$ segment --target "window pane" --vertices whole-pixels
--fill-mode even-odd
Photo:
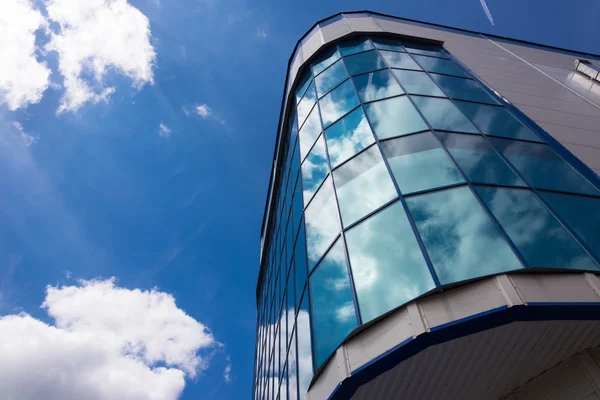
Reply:
[[[404,52],[404,49],[398,40],[387,38],[379,37],[381,38],[371,38],[372,42],[377,49],[396,51]]]
[[[496,227],[490,220],[479,203],[467,187],[440,191],[434,193],[407,198],[408,205],[441,283],[445,284],[473,278],[522,268],[521,264]]]
[[[520,251],[526,261],[532,266],[546,268],[581,269],[596,270],[599,269],[573,238],[535,196],[530,190],[486,187],[476,187],[477,191]]]
[[[348,226],[360,218],[396,197],[397,193],[377,147],[373,146],[346,163],[333,172],[342,219],[344,226]]]
[[[424,69],[430,72],[434,72],[444,74],[460,76],[465,77],[469,76],[463,71],[452,61],[447,59],[443,59],[424,56],[418,55],[413,55],[414,58],[419,64]]]
[[[313,81],[308,88],[303,99],[299,102],[297,109],[298,123],[301,127],[308,115],[311,111],[317,100],[316,93]]]
[[[303,190],[304,204],[306,206],[314,194],[329,172],[324,140],[322,135],[321,135],[305,160],[302,165]]]
[[[600,192],[572,167],[561,158],[548,146],[544,144],[529,143],[502,139],[490,138],[491,142],[496,146],[526,179],[533,186],[537,188],[549,189],[594,195],[600,195]]]
[[[418,94],[435,96],[446,97],[444,93],[440,89],[425,72],[393,69],[393,72],[407,92],[411,94]]]
[[[309,67],[302,74],[300,80],[298,81],[296,93],[296,102],[299,103],[302,98],[308,87],[312,81],[312,74]]]
[[[303,400],[306,399],[306,394],[311,380],[313,376],[313,368],[311,344],[312,338],[310,324],[310,309],[307,292],[305,293],[301,308],[298,314],[297,319],[298,371],[299,393],[299,398]]]
[[[399,85],[389,70],[382,70],[375,72],[361,75],[353,78],[355,84],[360,98],[363,102],[367,102],[395,96],[404,93]]]
[[[406,96],[402,96],[376,102],[365,105],[365,110],[368,117],[375,132],[379,139],[403,135],[429,129],[409,100]]]
[[[379,56],[377,51],[371,51],[362,53],[347,57],[343,58],[351,75],[355,75],[379,69],[386,67],[383,61]]]
[[[374,138],[363,110],[360,107],[355,110],[331,126],[325,131],[325,135],[331,164],[333,168],[368,146],[374,142]]]
[[[450,100],[444,99],[424,97],[413,97],[413,100],[433,129],[476,133],[477,131],[471,123],[458,109]]]
[[[505,108],[457,101],[456,103],[462,112],[472,120],[482,132],[486,134],[510,138],[537,141],[541,141],[534,133],[509,113]]]
[[[320,104],[323,122],[325,128],[327,127],[360,104],[358,97],[357,97],[352,84],[350,80],[349,80],[339,86],[320,100]]]
[[[315,364],[317,369],[325,361],[353,329],[358,325],[351,287],[342,241],[338,241],[317,267],[309,279],[314,334]]]
[[[295,306],[298,310],[300,300],[307,278],[307,259],[304,227],[301,225],[300,231],[295,244],[294,259],[295,257],[295,268],[296,302]]]
[[[427,56],[440,57],[447,58],[447,56],[440,51],[441,49],[439,45],[429,44],[424,43],[408,42],[404,41],[403,44],[407,51],[414,54],[426,55]]]
[[[488,183],[511,186],[526,186],[492,148],[485,141],[481,136],[445,133],[437,132],[438,136],[451,155],[470,181],[482,183]]]
[[[464,182],[462,176],[442,148],[431,132],[423,133],[381,142],[382,147],[401,191],[403,194]]]
[[[580,237],[593,252],[600,258],[600,198],[594,198],[553,193],[539,191],[543,198],[549,203]]]
[[[314,107],[305,123],[300,130],[299,134],[300,146],[300,160],[304,160],[304,159],[310,150],[313,144],[322,131],[321,126],[321,122],[318,107]]]
[[[391,67],[407,69],[420,70],[422,69],[408,54],[404,53],[393,52],[387,51],[381,51],[381,54],[389,66]]]
[[[365,323],[407,302],[434,288],[434,283],[401,203],[398,202],[366,220],[346,233],[346,241],[362,319]]]
[[[331,177],[328,177],[315,196],[305,211],[306,232],[307,240],[307,251],[309,262],[309,272],[313,267],[339,233],[340,227],[338,219],[338,215]]]
[[[289,400],[298,400],[299,398],[297,392],[297,376],[298,378],[297,371],[298,371],[297,366],[296,342],[296,331],[294,331],[291,338],[291,342],[290,349],[288,355],[288,386]],[[288,322],[293,323],[293,320]]]
[[[498,102],[494,99],[477,83],[473,80],[443,75],[431,74],[432,77],[436,82],[446,93],[449,97],[486,103],[497,104]]]
[[[317,90],[319,97],[321,97],[347,78],[348,78],[348,74],[346,68],[341,60],[340,60],[326,70],[320,75],[315,78],[315,82]]]
[[[339,44],[339,47],[342,55],[345,56],[372,49],[374,48],[370,41],[365,38],[355,38],[357,39],[352,39]]]
[[[317,58],[313,63],[313,72],[315,76],[319,74],[342,57],[335,46],[330,48],[325,51],[319,56]]]

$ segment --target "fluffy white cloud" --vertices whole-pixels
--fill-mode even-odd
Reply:
[[[168,137],[171,135],[172,131],[169,127],[161,122],[159,125],[159,129],[158,130],[159,136],[164,137]]]
[[[176,306],[174,297],[156,290],[144,291],[137,289],[133,290],[117,287],[114,279],[107,280],[80,281],[78,286],[48,287],[45,301],[42,306],[55,321],[53,325],[49,325],[24,313],[0,317],[0,398],[17,399],[36,399],[45,398],[105,400],[119,399],[128,400],[149,399],[164,400],[177,399],[185,387],[185,376],[194,377],[208,366],[208,359],[199,352],[219,345],[208,329]]]
[[[49,83],[50,72],[45,63],[38,61],[36,57],[35,32],[39,29],[45,27],[47,23],[40,11],[34,8],[30,0],[0,1],[0,104],[7,104],[8,108],[12,110],[39,102]]]
[[[150,42],[151,33],[148,18],[125,0],[47,0],[45,4],[49,19],[59,25],[58,32],[53,33],[45,49],[57,52],[59,57],[59,71],[64,78],[65,92],[58,110],[59,112],[76,110],[87,102],[106,101],[115,89],[111,87],[104,87],[103,77],[111,68],[133,79],[134,87],[140,87],[147,83],[153,83],[153,73],[152,68],[156,57],[154,49]],[[92,85],[81,77],[83,73],[92,73],[95,80]]]
[[[213,113],[212,109],[206,104],[200,104],[202,105],[197,105],[195,108],[197,114],[201,116],[203,118],[207,118],[214,114]]]

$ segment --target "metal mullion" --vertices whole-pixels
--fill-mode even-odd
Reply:
[[[367,105],[380,101],[395,98],[401,97],[406,95],[408,93],[404,92],[399,94],[383,98],[374,100],[365,101],[363,102],[359,97],[359,101],[360,99],[362,105]]]
[[[347,266],[347,270],[352,290],[352,294],[355,307],[358,326],[362,325],[362,317],[360,312],[360,308],[353,275],[346,243],[343,224],[334,176],[331,172],[331,179],[338,217],[338,220],[340,228],[340,232],[339,239],[342,245]],[[355,94],[358,99],[358,92],[357,92],[348,69],[345,63],[344,57],[342,55],[341,62],[349,76],[349,80],[355,90]],[[332,171],[328,148],[326,141],[325,142],[325,149],[327,161],[330,171]],[[319,101],[317,105],[319,108],[319,115],[323,129],[324,134],[325,128],[322,119]],[[314,272],[319,264],[315,264]],[[343,118],[342,115],[336,122]],[[314,365],[316,358],[312,360]],[[339,48],[337,44],[338,50],[342,54]],[[344,116],[349,114],[348,112]],[[329,125],[330,127],[333,123]],[[336,240],[334,244],[338,241]]]
[[[357,77],[365,75],[372,73],[381,71],[385,70],[389,70],[388,69],[387,67],[381,67],[379,68],[378,68],[364,72],[352,75],[351,77]],[[372,50],[375,51],[377,50]]]
[[[322,182],[320,183],[312,195],[307,204],[303,208],[304,212],[308,207],[314,200],[316,194],[319,190],[325,183],[327,179],[331,174],[331,171],[328,171],[326,175]]]
[[[318,101],[318,95],[316,92],[316,84],[315,86],[315,94],[317,98],[315,101],[315,102],[308,113],[304,121],[303,121],[301,125],[298,122],[298,136],[300,136],[300,131],[305,124],[312,111],[313,111]],[[297,111],[296,112],[296,119],[297,117]],[[297,109],[297,107],[295,108]]]
[[[321,96],[320,96],[317,94],[318,101],[319,100],[326,96],[336,89],[344,83],[350,78],[350,75],[348,75],[348,77],[344,79],[339,83],[337,84]],[[336,62],[341,62],[341,59]],[[316,86],[315,87],[316,89]]]
[[[374,142],[357,152],[353,155],[351,156],[347,159],[335,166],[333,170],[334,171],[338,170],[339,168],[345,165],[350,161],[356,157],[360,155],[370,149],[376,143]]]
[[[304,159],[300,158],[300,171],[302,167],[308,156],[313,149],[317,142],[320,136],[323,135],[324,131],[324,129],[322,129],[321,133],[320,133],[311,145]],[[300,157],[302,157],[301,154]]]
[[[453,97],[447,94],[443,88],[437,84],[434,79],[430,77],[434,83],[435,84],[439,87],[442,92],[446,94],[444,97],[432,95],[421,94],[415,93],[410,95],[418,97],[443,98],[446,98],[474,104],[488,106],[496,107],[500,108],[504,108],[501,104],[469,100]],[[490,94],[486,92],[486,94],[488,94],[489,95]],[[427,73],[426,71],[423,72]]]
[[[434,133],[435,131],[428,121],[414,102],[411,96],[407,93],[408,98],[413,106],[427,126],[431,129],[431,133],[432,135],[457,169],[463,178],[470,190],[484,210],[490,219],[490,220],[496,227],[505,239],[507,243],[524,267],[528,266],[524,258],[516,246],[513,242],[487,206],[475,191],[472,183],[454,159],[436,134]],[[429,72],[424,69],[423,70],[431,80],[435,83]],[[405,89],[400,81],[394,76],[394,77],[403,90]],[[421,66],[415,59],[411,56],[414,62]],[[454,102],[453,105],[458,108]],[[450,98],[448,100],[453,101]],[[467,118],[470,123],[471,121]]]
[[[385,142],[400,138],[408,137],[432,131],[429,129],[424,129],[426,130],[422,130],[405,134],[401,134],[380,139],[380,143],[385,143]]]
[[[378,207],[372,211],[345,227],[344,230],[346,232],[350,230],[366,220],[389,206],[398,201],[398,199],[399,195],[388,201],[381,206]]]
[[[440,186],[421,190],[404,194],[405,198],[412,197],[413,197],[425,194],[456,188],[461,186],[465,186],[467,185],[467,181],[463,181],[463,182]]]

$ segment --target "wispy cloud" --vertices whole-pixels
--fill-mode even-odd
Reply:
[[[13,122],[13,126],[16,128],[24,142],[27,147],[31,146],[39,141],[39,136],[33,136],[25,132],[22,126],[19,122]]]
[[[256,36],[260,38],[267,38],[268,36],[264,31],[262,28],[257,28],[256,31]]]
[[[231,361],[229,356],[227,356],[227,365],[225,368],[223,376],[226,383],[231,383],[231,369],[232,371]]]
[[[171,135],[172,131],[168,126],[161,122],[159,125],[158,134],[162,137],[168,137]]]
[[[196,113],[202,117],[204,119],[205,119],[214,115],[214,114],[211,108],[206,104],[200,104],[202,105],[197,105],[195,108]]]
[[[204,104],[197,104],[193,106],[192,111],[187,107],[183,106],[183,110],[186,115],[191,117],[192,113],[197,115],[204,119],[211,119],[215,121],[224,126],[225,126],[225,121],[213,111],[211,107],[207,104],[203,103]]]
[[[494,22],[493,18],[489,9],[485,1],[486,0],[480,0],[480,2],[489,21],[492,25],[495,25]]]

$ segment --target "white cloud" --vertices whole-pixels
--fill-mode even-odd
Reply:
[[[195,108],[196,113],[205,119],[213,115],[213,112],[211,108],[206,104],[200,104],[202,105],[197,105]]]
[[[27,134],[24,130],[22,126],[19,122],[13,122],[13,126],[16,128],[24,142],[27,147],[31,146],[39,141],[39,136],[34,136]]]
[[[135,87],[140,88],[146,83],[153,83],[153,67],[156,55],[153,47],[150,42],[151,33],[147,17],[125,0],[46,0],[45,4],[49,19],[59,25],[58,32],[53,33],[45,49],[58,52],[59,58],[59,71],[64,78],[65,92],[57,112],[75,111],[87,102],[96,103],[100,101],[107,101],[111,94],[115,91],[115,87],[104,87],[103,78],[108,71],[113,69],[132,79]],[[85,73],[93,74],[94,82],[88,82],[81,77]]]
[[[168,137],[171,135],[172,131],[169,127],[161,122],[159,125],[159,129],[158,130],[159,136],[164,137]]]
[[[0,63],[0,104],[7,104],[9,109],[14,110],[40,101],[44,92],[48,88],[50,72],[45,63],[38,61],[36,57],[35,32],[39,29],[46,27],[47,23],[39,10],[35,9],[29,0],[11,0],[9,1],[0,1],[0,52],[1,56]]]
[[[268,36],[261,28],[257,28],[256,33],[257,37],[263,38],[267,38]]]
[[[225,368],[223,378],[224,376],[224,380],[228,383],[231,383],[231,371],[232,369],[230,357],[228,355],[227,360],[227,365]]]
[[[66,400],[86,398],[92,400],[133,399],[176,400],[184,389],[186,376],[193,377],[208,367],[209,360],[199,352],[219,345],[206,327],[177,307],[172,296],[154,289],[149,291],[116,287],[114,278],[107,280],[80,281],[78,286],[48,287],[43,307],[54,320],[54,325],[47,324],[24,313],[0,317],[0,349],[3,361],[0,365],[0,398],[19,399],[60,398]]]

